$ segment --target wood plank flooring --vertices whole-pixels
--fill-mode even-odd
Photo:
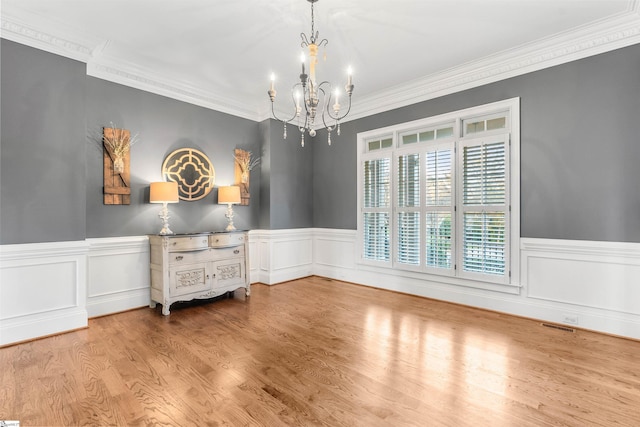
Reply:
[[[253,285],[250,299],[237,298],[173,308],[169,317],[162,316],[159,308],[146,308],[89,320],[90,328],[0,349],[0,420],[19,420],[22,425],[70,426],[74,425],[271,426],[640,426],[640,342],[584,331],[568,332],[541,326],[539,322],[320,278],[313,277],[273,286]]]

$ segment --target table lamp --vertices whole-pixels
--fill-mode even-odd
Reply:
[[[233,204],[239,204],[241,201],[240,186],[225,186],[223,187],[219,187],[218,192],[218,204],[227,204],[227,210],[225,216],[228,220],[228,224],[225,231],[232,231],[237,230],[233,224],[233,215],[234,215],[232,207]]]
[[[173,182],[152,182],[150,185],[150,203],[162,203],[163,207],[159,215],[159,216],[163,222],[163,227],[159,234],[161,235],[174,234],[169,227],[169,216],[167,204],[170,203],[178,203],[179,199],[178,194],[178,187],[177,182]]]

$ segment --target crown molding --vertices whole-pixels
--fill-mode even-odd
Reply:
[[[9,40],[45,51],[83,62],[87,62],[91,56],[94,47],[98,42],[95,38],[87,35],[65,31],[62,27],[49,25],[46,31],[42,30],[43,17],[21,10],[17,11],[20,17],[4,8],[0,21],[0,37]]]
[[[111,57],[104,51],[109,42],[56,24],[43,17],[20,8],[9,10],[4,7],[0,21],[0,37],[9,40],[85,63],[87,67],[87,75],[138,89],[250,120],[259,121],[259,116],[255,111],[234,100],[222,97],[213,91],[193,86],[149,69],[145,69],[137,65],[119,58]]]
[[[92,57],[87,63],[87,75],[120,84],[206,108],[254,121],[258,121],[257,113],[237,101],[214,94],[214,91],[194,86],[160,74],[127,61],[100,53]]]
[[[361,98],[355,97],[350,115],[343,122],[349,121],[532,72],[628,46],[640,43],[640,17],[638,0],[630,0],[627,11],[603,20],[464,64],[445,71],[410,81]],[[268,100],[262,100],[248,106],[233,99],[222,97],[212,89],[197,87],[164,75],[155,70],[145,69],[119,58],[109,57],[104,49],[108,42],[49,22],[46,18],[21,10],[8,11],[3,8],[0,27],[0,37],[86,63],[88,75],[254,121],[262,121],[271,117]]]
[[[632,0],[627,11],[612,18],[588,25],[493,55],[452,68],[446,71],[407,82],[354,101],[351,114],[343,122],[360,118],[402,107],[510,78],[640,43],[640,14],[637,0]]]

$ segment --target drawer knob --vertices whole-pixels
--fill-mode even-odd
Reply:
[[[235,254],[239,254],[240,253],[239,249],[236,249],[232,252]]]
[[[175,257],[176,261],[180,261],[184,258],[181,254],[180,256],[177,256]]]

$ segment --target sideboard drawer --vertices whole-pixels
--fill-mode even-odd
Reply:
[[[211,248],[212,256],[212,260],[218,260],[228,258],[245,257],[245,250],[244,246],[233,246],[235,247]]]
[[[169,251],[184,250],[191,250],[206,249],[208,246],[208,235],[196,235],[194,236],[188,236],[174,237],[170,239],[168,246]]]
[[[239,245],[243,245],[246,241],[246,237],[245,233],[225,233],[223,234],[213,234],[209,236],[209,245],[212,247],[223,247]]]
[[[168,253],[168,260],[170,265],[179,265],[190,264],[200,262],[204,262],[208,261],[211,255],[210,253],[210,249],[206,248],[195,251],[173,251]]]

